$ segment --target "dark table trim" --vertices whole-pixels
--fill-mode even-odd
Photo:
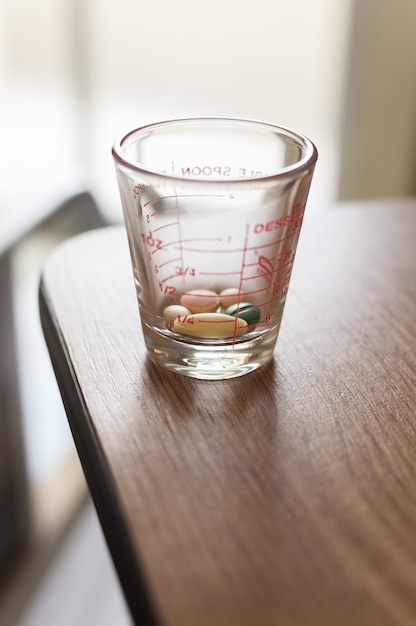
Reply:
[[[143,576],[137,563],[129,536],[129,532],[124,522],[111,477],[100,446],[95,435],[77,378],[71,364],[71,360],[57,322],[50,312],[52,305],[48,300],[42,281],[39,290],[39,306],[41,323],[71,430],[94,504],[131,613],[135,623],[141,626],[156,626],[160,623],[156,618],[155,611],[149,601],[150,595],[147,591]],[[117,536],[117,549],[114,548],[113,536]],[[72,380],[72,385],[64,383]]]

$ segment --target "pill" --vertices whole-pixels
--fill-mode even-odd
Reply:
[[[229,287],[221,291],[220,296],[221,308],[226,309],[231,305],[237,303],[240,298],[240,301],[244,294],[240,294],[238,289],[233,287]]]
[[[169,322],[173,322],[176,318],[185,316],[191,314],[190,310],[185,307],[181,305],[168,305],[163,311],[163,318]]]
[[[181,305],[185,307],[191,311],[191,313],[196,313],[215,312],[218,308],[220,304],[220,298],[218,294],[213,291],[201,289],[198,289],[183,293],[180,299]]]
[[[232,305],[226,309],[225,314],[233,316],[237,315],[239,319],[240,318],[245,320],[249,324],[257,323],[260,318],[260,309],[256,307],[253,303],[245,302],[241,302]]]
[[[245,333],[247,329],[247,323],[245,320],[221,313],[198,313],[178,318],[174,321],[173,328],[177,332],[195,337],[217,339],[228,338],[241,335]]]

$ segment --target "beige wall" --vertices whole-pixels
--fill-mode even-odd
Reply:
[[[356,0],[355,19],[351,43],[349,76],[347,80],[344,111],[345,121],[342,146],[339,195],[341,199],[347,199],[416,194],[416,0]]]

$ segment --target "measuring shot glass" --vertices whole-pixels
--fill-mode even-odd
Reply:
[[[312,142],[296,132],[267,123],[236,119],[197,118],[168,121],[147,125],[132,131],[113,145],[113,154],[130,250],[143,334],[152,361],[178,373],[201,379],[223,379],[235,377],[255,370],[271,359],[279,332],[307,198],[318,153]]]

